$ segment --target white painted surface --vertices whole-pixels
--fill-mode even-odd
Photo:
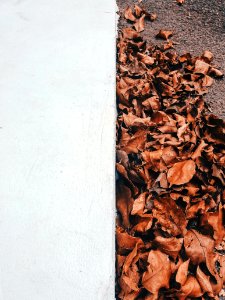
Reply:
[[[114,123],[115,115],[114,90],[115,3],[111,0],[0,0],[0,174],[0,300],[110,300],[114,298],[114,237],[113,233],[114,223]]]

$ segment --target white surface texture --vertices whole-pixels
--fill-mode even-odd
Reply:
[[[115,108],[114,89],[115,47],[115,4],[113,0],[0,0],[0,148],[0,300],[114,300],[114,132]]]

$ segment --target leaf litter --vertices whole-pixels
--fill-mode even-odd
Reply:
[[[117,260],[116,285],[116,297],[123,300],[192,299],[218,299],[225,282],[225,233],[224,224],[225,194],[224,190],[225,180],[225,122],[210,112],[203,98],[216,78],[222,78],[224,73],[213,64],[213,54],[208,50],[198,57],[193,57],[188,53],[179,56],[175,51],[173,41],[169,39],[174,35],[173,31],[162,29],[156,37],[165,40],[160,47],[148,44],[139,33],[145,29],[145,21],[153,21],[158,17],[135,4],[134,8],[128,7],[123,14],[129,25],[119,32],[117,43],[117,143],[116,147],[117,157],[117,185],[116,256]],[[183,4],[184,0],[176,2]]]

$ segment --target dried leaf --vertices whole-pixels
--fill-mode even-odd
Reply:
[[[213,60],[213,54],[209,51],[207,50],[203,52],[202,57],[205,61],[209,63],[210,62]]]
[[[183,4],[185,1],[186,0],[176,0],[178,4]]]
[[[193,177],[196,171],[195,166],[195,164],[193,160],[184,160],[186,161],[179,162],[174,164],[172,168],[170,168],[167,174],[168,181],[170,184],[171,185],[176,184],[174,185],[179,185],[184,184],[190,181]]]
[[[220,78],[224,76],[224,74],[221,70],[211,67],[209,73],[210,75]]]
[[[117,201],[117,208],[120,213],[121,213],[123,221],[124,227],[128,228],[129,226],[130,228],[129,216],[133,206],[133,202],[134,202],[131,196],[131,192],[129,188],[124,185],[120,183],[118,183],[117,186],[117,193],[116,197]]]
[[[146,136],[147,132],[145,130],[141,129],[131,136],[127,135],[123,135],[121,139],[120,145],[122,150],[127,151],[125,152],[129,154],[132,153],[138,153],[138,151],[140,151],[144,149],[145,144],[146,140]]]
[[[144,14],[135,22],[134,27],[137,32],[142,32],[144,30],[145,26],[145,19],[146,15]]]
[[[143,244],[142,240],[139,238],[134,237],[130,235],[124,231],[120,228],[117,228],[116,235],[117,239],[118,251],[121,252],[132,250],[133,250],[136,244],[138,243],[141,245]]]
[[[136,31],[131,28],[127,27],[128,28],[124,28],[122,32],[124,38],[127,39],[134,39],[139,37],[139,35]]]
[[[204,96],[216,78],[220,78],[224,75],[213,63],[213,54],[207,50],[201,56],[193,57],[189,52],[179,56],[175,49],[176,43],[168,40],[173,35],[173,31],[161,30],[156,37],[167,40],[161,45],[153,45],[145,40],[139,33],[143,31],[145,19],[153,21],[157,15],[148,12],[135,4],[134,9],[126,8],[123,21],[133,22],[133,28],[128,27],[121,30],[117,42],[117,67],[116,88],[118,114],[116,123],[117,151],[116,165],[117,169],[117,207],[118,213],[116,219],[117,249],[117,276],[116,297],[123,300],[204,299],[217,299],[225,281],[225,259],[223,254],[225,250],[224,206],[225,200],[224,188],[225,184],[225,122],[209,112]],[[176,0],[181,5],[185,0]]]
[[[186,299],[188,296],[190,300],[191,299],[190,297],[196,298],[202,296],[203,292],[202,294],[201,288],[198,282],[194,276],[189,275],[186,282],[185,283],[182,287],[180,293],[179,291],[178,298],[181,300]]]
[[[197,59],[195,63],[195,70],[194,68],[195,73],[206,75],[208,72],[210,65],[207,63],[199,59]]]
[[[175,201],[170,198],[163,198],[156,200],[155,198],[154,202],[154,206],[152,210],[153,216],[157,221],[156,222],[156,223],[161,225],[159,226],[165,231],[166,231],[174,236],[177,236],[181,234],[185,234],[186,230],[187,221],[185,220],[185,216],[182,210],[175,202]]]
[[[133,215],[137,214],[138,215],[142,215],[143,213],[143,212],[145,205],[146,196],[146,192],[141,194],[140,194],[138,198],[134,201],[132,210],[131,214]]]
[[[176,276],[176,282],[177,282],[182,286],[184,285],[187,279],[188,274],[188,270],[190,259],[188,259],[179,266]]]
[[[164,30],[160,30],[158,34],[157,33],[156,37],[159,38],[166,40],[173,35],[173,32],[172,31]]]
[[[157,236],[154,241],[154,242],[158,247],[161,251],[170,256],[174,259],[176,259],[181,249],[183,243],[183,239],[181,238],[177,238],[173,237],[169,238],[165,238],[161,236]]]
[[[189,257],[193,264],[199,264],[202,262],[206,262],[209,257],[209,254],[213,252],[214,244],[214,242],[210,237],[202,235],[195,230],[189,230],[184,237],[184,245],[187,256]]]
[[[143,11],[142,8],[141,8],[137,5],[134,6],[135,15],[139,18],[141,15]]]
[[[169,286],[169,281],[171,273],[170,261],[167,255],[158,250],[151,250],[148,257],[148,262],[149,264],[146,272],[144,272],[142,279],[142,283],[145,289],[146,289],[150,292],[156,297],[158,297],[158,293],[159,289],[163,287],[168,288]]]
[[[134,21],[132,22],[136,21],[136,20],[135,16],[134,16],[131,8],[129,7],[128,7],[125,9],[124,16],[127,20]]]
[[[209,298],[210,297],[214,297],[213,291],[210,281],[210,276],[208,276],[202,272],[199,266],[198,265],[196,275],[196,279],[197,279],[201,287],[203,292],[206,293],[204,292],[208,293]]]

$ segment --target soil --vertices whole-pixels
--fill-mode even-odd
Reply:
[[[174,31],[173,41],[178,43],[175,47],[179,54],[189,52],[194,55],[200,55],[205,50],[210,50],[214,55],[214,64],[225,72],[225,0],[186,0],[184,4],[180,6],[175,0],[143,0],[139,5],[144,7],[149,12],[157,14],[157,18],[154,22],[146,21],[145,25],[145,29],[142,35],[146,39],[154,44],[161,43],[159,40],[155,39],[155,35],[159,32],[160,29],[166,29]],[[217,80],[216,81],[205,98],[211,109],[212,113],[225,119],[225,79]],[[138,4],[138,1],[124,0],[117,0],[118,7],[121,12],[129,5]],[[119,28],[122,28],[126,23],[122,16],[119,21]]]

